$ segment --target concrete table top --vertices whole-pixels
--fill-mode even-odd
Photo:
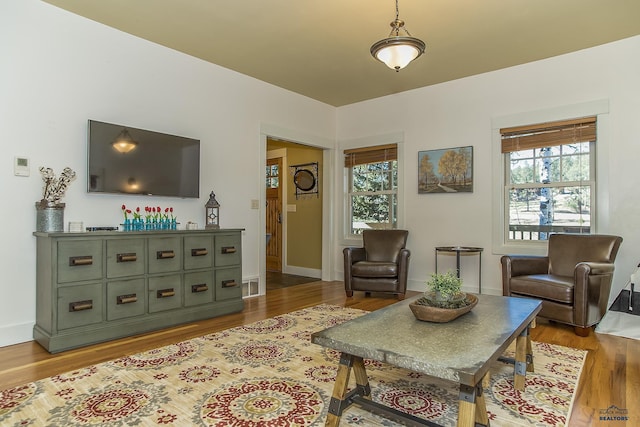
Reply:
[[[483,377],[493,362],[498,359],[513,340],[527,328],[541,308],[540,300],[486,295],[478,295],[478,304],[472,311],[448,323],[434,323],[417,320],[409,308],[409,303],[419,298],[419,295],[338,325],[312,334],[312,342],[347,354],[388,363],[432,376],[471,386],[475,386]]]

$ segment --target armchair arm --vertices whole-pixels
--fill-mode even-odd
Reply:
[[[345,259],[345,263],[349,259],[350,265],[357,262],[366,260],[366,253],[365,248],[361,247],[348,247],[343,250],[343,252]]]
[[[408,273],[410,255],[410,251],[407,249],[401,249],[398,256],[398,290],[400,294],[405,294],[407,285]]]
[[[613,263],[595,262],[581,262],[575,267],[578,268],[582,265],[588,266],[589,270],[589,274],[594,274],[598,275],[605,274],[612,274],[615,268]]]
[[[574,273],[574,323],[580,325],[592,325],[598,323],[604,315],[607,309],[608,301],[614,269],[614,263],[590,262],[581,262],[576,265]]]
[[[348,247],[343,249],[344,261],[344,275],[345,291],[352,291],[351,280],[351,267],[355,262],[362,261],[366,260],[366,252],[364,248]]]
[[[501,257],[503,291],[503,295],[508,296],[510,295],[510,281],[511,277],[536,274],[547,274],[549,261],[547,256],[508,255],[507,255]]]

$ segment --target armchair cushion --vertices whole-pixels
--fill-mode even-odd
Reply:
[[[511,292],[521,295],[555,301],[560,303],[569,304],[573,304],[574,298],[574,281],[573,277],[540,274],[538,275],[529,275],[512,277],[510,284],[510,288]]]
[[[352,265],[351,272],[352,276],[363,277],[398,277],[398,264],[390,262],[379,262],[361,261]]]

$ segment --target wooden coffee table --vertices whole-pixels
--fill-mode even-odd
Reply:
[[[479,295],[477,306],[470,312],[448,323],[433,323],[416,320],[408,305],[420,295],[313,334],[311,339],[313,343],[341,352],[340,363],[328,411],[326,426],[338,426],[343,412],[353,402],[366,409],[407,425],[437,425],[433,423],[372,401],[370,388],[363,359],[372,359],[435,377],[459,383],[459,405],[458,426],[489,425],[483,393],[483,379],[494,362],[498,360],[510,344],[516,339],[516,358],[505,361],[514,363],[514,387],[523,390],[526,371],[533,371],[533,358],[529,327],[541,309],[541,302],[537,300],[499,296]],[[356,387],[347,393],[351,369],[355,375]]]

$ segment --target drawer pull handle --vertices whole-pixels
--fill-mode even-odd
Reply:
[[[166,298],[175,296],[175,292],[173,288],[169,288],[169,289],[158,290],[157,293],[157,298]]]
[[[93,259],[92,261],[92,256],[76,256],[74,257],[70,257],[69,260],[69,266],[75,266],[92,265]]]
[[[117,296],[117,303],[118,305],[122,304],[126,304],[133,303],[137,302],[137,295],[135,294],[126,294],[128,295],[123,295]]]
[[[204,284],[195,284],[191,286],[192,293],[198,293],[207,291],[209,289],[207,285],[203,283]]]
[[[228,246],[226,247],[222,247],[221,249],[221,253],[224,254],[231,254],[236,253],[236,249],[235,246]]]
[[[205,256],[208,254],[208,250],[205,248],[198,248],[196,249],[191,249],[191,256],[195,257],[200,256]]]
[[[118,263],[127,262],[133,262],[137,261],[137,254],[135,253],[119,253],[121,254],[117,254],[117,261]]]
[[[93,304],[92,300],[86,300],[82,301],[78,301],[69,303],[69,312],[76,312],[85,310],[89,310],[93,308]]]
[[[157,259],[170,259],[175,257],[175,252],[172,250],[165,250],[163,251],[157,251]]]
[[[231,280],[225,280],[221,282],[222,287],[224,288],[228,288],[238,286],[238,285],[234,279],[229,279]]]

